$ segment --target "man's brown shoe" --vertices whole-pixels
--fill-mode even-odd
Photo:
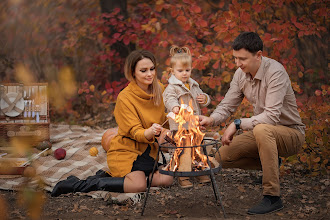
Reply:
[[[181,188],[189,188],[193,187],[193,184],[191,183],[189,178],[187,177],[178,177],[178,183]]]

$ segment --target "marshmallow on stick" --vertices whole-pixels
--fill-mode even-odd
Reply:
[[[175,120],[175,113],[171,112],[169,112],[166,117],[167,117],[167,118],[163,124],[160,126],[163,126],[167,123],[169,119]]]
[[[189,105],[185,104],[181,104],[181,108],[182,108],[188,111],[188,112],[192,112],[193,111],[191,107]]]

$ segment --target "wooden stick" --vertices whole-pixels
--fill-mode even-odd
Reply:
[[[168,117],[162,125],[161,124],[162,128],[168,121],[169,119]]]
[[[22,164],[21,166],[24,166],[32,161],[36,159],[43,153],[49,149],[50,148],[46,148],[46,149],[42,151],[33,157],[29,160]]]

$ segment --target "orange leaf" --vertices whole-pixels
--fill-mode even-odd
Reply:
[[[186,21],[186,17],[181,15],[179,16],[175,19],[179,22],[185,22]]]
[[[224,77],[224,82],[229,83],[231,79],[231,76],[229,74]]]
[[[210,78],[209,82],[209,86],[212,90],[213,89],[216,87],[216,80],[213,79],[215,78]]]
[[[316,164],[317,163],[321,160],[320,157],[318,157],[313,160]]]
[[[168,20],[164,18],[162,18],[161,21],[161,23],[165,24],[168,23]]]

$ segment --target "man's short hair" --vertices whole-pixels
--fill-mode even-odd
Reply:
[[[239,50],[243,48],[250,52],[254,54],[260,50],[263,51],[263,43],[261,39],[257,33],[253,32],[244,32],[240,34],[239,35],[234,41],[232,46],[234,50],[238,51]]]

